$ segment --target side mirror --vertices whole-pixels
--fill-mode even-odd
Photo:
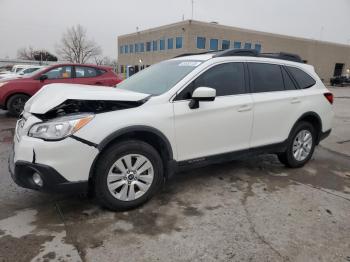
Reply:
[[[48,76],[44,74],[40,76],[39,79],[41,82],[42,82],[47,79],[48,79]]]
[[[199,87],[195,89],[192,95],[192,98],[189,104],[189,106],[191,109],[195,109],[199,108],[199,102],[202,101],[214,101],[216,96],[216,90],[212,88],[208,87]]]

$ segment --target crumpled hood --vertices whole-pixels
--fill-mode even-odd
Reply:
[[[43,88],[27,101],[24,108],[24,111],[36,114],[44,114],[53,108],[61,104],[67,100],[89,100],[120,101],[139,101],[149,96],[149,94],[139,93],[110,87],[92,86],[88,85],[68,84],[63,84],[50,84],[43,87]]]

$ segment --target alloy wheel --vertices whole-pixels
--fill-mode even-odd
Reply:
[[[127,154],[127,155],[120,157],[111,167],[107,176],[107,184],[109,191],[113,196],[119,200],[126,201],[131,201],[137,199],[146,193],[152,184],[154,176],[154,169],[152,164],[150,160],[144,156],[139,154]]]
[[[308,130],[301,130],[296,136],[293,142],[293,154],[294,158],[298,161],[304,161],[309,155],[311,151],[313,143],[313,138],[311,132]]]

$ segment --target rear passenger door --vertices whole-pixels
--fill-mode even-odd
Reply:
[[[213,66],[204,72],[178,94],[174,100],[174,118],[178,157],[178,161],[200,158],[249,148],[249,140],[251,135],[252,121],[252,99],[250,94],[246,92],[245,79],[245,70],[244,63],[226,63]],[[193,91],[199,87],[208,87],[216,89],[216,97],[214,101],[200,102],[198,109],[190,109],[189,104]]]
[[[283,141],[287,138],[292,127],[296,119],[300,116],[302,108],[302,100],[303,94],[291,77],[289,72],[282,65],[274,64],[249,62],[248,65],[250,77],[250,89],[252,93],[252,97],[254,102],[254,119],[251,142],[251,148],[278,143]]]
[[[93,85],[103,85],[103,81],[101,80],[99,76],[101,75],[99,72],[99,70],[93,67],[83,66],[75,66],[75,76],[74,83],[80,84]]]

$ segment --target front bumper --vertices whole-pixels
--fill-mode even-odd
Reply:
[[[12,178],[16,184],[22,187],[35,190],[46,192],[54,192],[58,193],[69,192],[86,192],[88,189],[88,182],[86,181],[70,182],[66,179],[53,168],[47,165],[40,164],[23,161],[18,161],[14,162],[14,152],[12,149],[9,159],[9,170]],[[34,172],[35,173],[39,174],[43,182],[42,187],[34,183],[33,176]]]

